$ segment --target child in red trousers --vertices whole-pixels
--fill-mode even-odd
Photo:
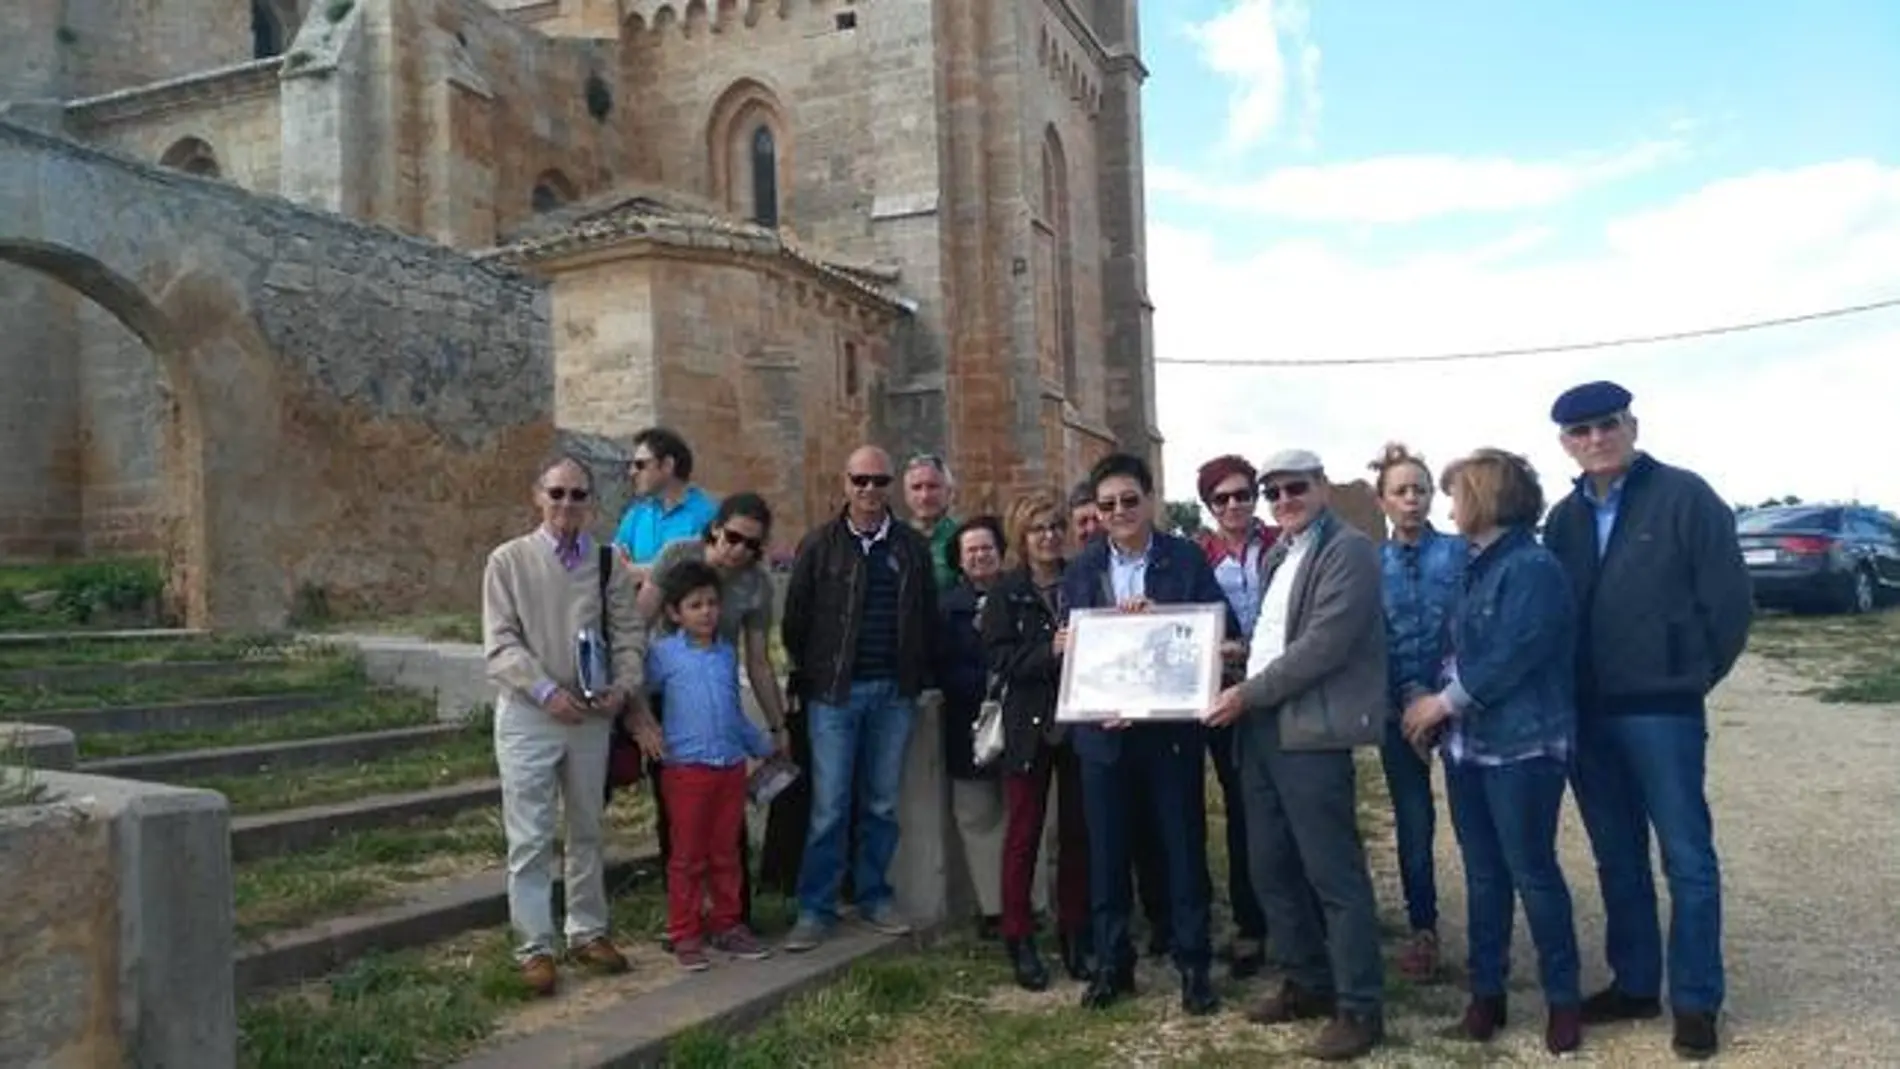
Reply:
[[[645,674],[649,689],[662,695],[666,714],[663,721],[665,754],[660,783],[667,811],[671,849],[667,870],[669,934],[679,966],[695,972],[709,967],[708,948],[747,960],[761,960],[770,954],[742,921],[739,839],[747,805],[747,757],[764,759],[776,751],[770,736],[744,713],[740,695],[737,653],[732,644],[719,639],[720,585],[718,574],[706,564],[689,560],[670,569],[663,579],[663,609],[678,629],[650,643]]]

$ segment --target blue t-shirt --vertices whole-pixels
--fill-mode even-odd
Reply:
[[[652,642],[646,656],[646,683],[648,690],[663,697],[662,728],[668,765],[694,764],[726,768],[740,763],[748,756],[764,759],[775,751],[771,737],[744,712],[740,691],[737,654],[733,644],[718,639],[706,646],[695,645],[684,633],[674,632]]]
[[[617,528],[613,543],[625,548],[635,565],[647,565],[653,562],[663,547],[674,541],[700,538],[717,513],[717,501],[696,486],[689,486],[678,504],[669,508],[661,497],[642,498],[628,507]]]

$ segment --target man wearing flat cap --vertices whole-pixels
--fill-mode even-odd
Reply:
[[[1331,511],[1329,484],[1318,456],[1302,449],[1279,452],[1262,466],[1260,489],[1282,534],[1262,561],[1260,609],[1253,628],[1245,681],[1224,690],[1206,716],[1211,725],[1236,723],[1235,740],[1249,834],[1248,857],[1266,919],[1269,959],[1283,975],[1282,987],[1249,1011],[1248,1019],[1266,1025],[1330,1018],[1308,1053],[1321,1061],[1361,1058],[1383,1040],[1384,977],[1375,896],[1357,823],[1354,747],[1377,745],[1384,736],[1387,705],[1387,661],[1379,557],[1371,540]]]
[[[1707,741],[1706,696],[1729,672],[1746,645],[1752,614],[1752,586],[1739,550],[1732,508],[1698,475],[1657,461],[1637,448],[1638,427],[1629,390],[1601,380],[1574,387],[1559,396],[1551,410],[1563,447],[1582,469],[1573,489],[1546,516],[1545,544],[1562,561],[1573,582],[1580,611],[1578,752],[1574,776],[1575,797],[1595,854],[1606,916],[1606,953],[1613,984],[1584,1001],[1586,1024],[1660,1016],[1665,958],[1648,845],[1652,827],[1660,847],[1671,899],[1667,973],[1676,1054],[1689,1060],[1710,1057],[1718,1047],[1717,1018],[1724,997],[1720,874],[1704,787]]]

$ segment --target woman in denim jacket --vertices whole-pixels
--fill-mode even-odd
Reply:
[[[1399,717],[1412,695],[1436,691],[1448,650],[1448,624],[1463,587],[1468,548],[1463,538],[1438,532],[1429,521],[1433,497],[1432,475],[1424,460],[1401,444],[1389,443],[1369,468],[1375,473],[1375,493],[1391,525],[1391,538],[1381,545],[1383,604],[1388,642],[1391,715],[1381,750],[1381,762],[1393,809],[1401,882],[1411,934],[1395,962],[1402,975],[1415,983],[1433,979],[1438,971],[1437,902],[1433,845],[1436,816],[1429,761],[1404,739]]]
[[[1551,1053],[1571,1052],[1581,1044],[1580,969],[1571,898],[1558,860],[1555,838],[1576,727],[1574,654],[1577,624],[1572,588],[1560,563],[1534,537],[1544,502],[1538,476],[1523,457],[1486,448],[1449,467],[1442,488],[1454,498],[1453,519],[1473,548],[1463,598],[1452,619],[1452,656],[1443,690],[1412,699],[1403,719],[1406,737],[1422,748],[1442,742],[1451,815],[1466,872],[1470,1001],[1456,1031],[1475,1041],[1489,1040],[1506,1022],[1506,987],[1515,895],[1521,899],[1536,950],[1548,1014],[1545,1043]]]

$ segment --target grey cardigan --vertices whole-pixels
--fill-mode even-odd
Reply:
[[[1383,738],[1387,716],[1387,649],[1381,597],[1380,563],[1376,547],[1368,537],[1327,511],[1314,521],[1313,544],[1292,576],[1285,651],[1262,671],[1241,684],[1245,717],[1241,724],[1278,714],[1281,749],[1292,751],[1339,750],[1378,744]],[[1268,588],[1290,551],[1290,540],[1282,539],[1262,560],[1262,592]]]

